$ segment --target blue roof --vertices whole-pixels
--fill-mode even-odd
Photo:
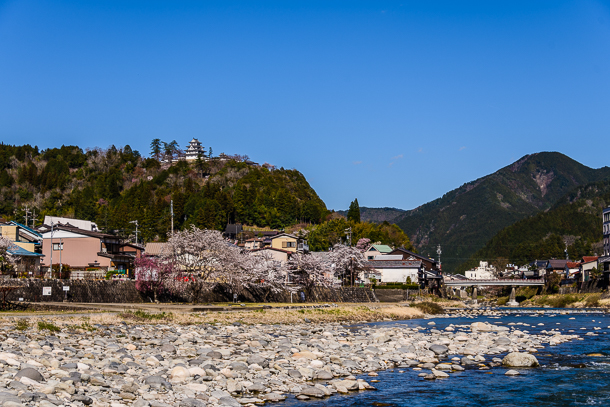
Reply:
[[[33,229],[32,229],[29,227],[14,221],[10,221],[7,223],[18,226],[25,229],[31,233],[36,235],[41,238],[42,238],[42,234],[41,234]]]
[[[15,256],[21,256],[40,257],[44,257],[44,255],[37,253],[31,252],[21,247],[16,245],[13,245],[7,249],[7,252]]]

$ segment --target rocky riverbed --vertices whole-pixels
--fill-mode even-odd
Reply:
[[[347,327],[336,323],[283,325],[205,324],[196,325],[160,324],[96,324],[80,329],[51,332],[33,327],[18,332],[12,324],[1,325],[2,347],[0,351],[0,406],[139,406],[240,406],[282,401],[291,393],[300,399],[331,397],[337,393],[374,389],[377,371],[391,368],[420,370],[424,379],[451,379],[452,372],[468,369],[487,369],[501,364],[503,359],[496,356],[510,352],[513,364],[532,363],[531,354],[544,347],[575,339],[576,335],[565,335],[553,329],[534,335],[519,326],[504,326],[478,322],[466,325],[450,325],[442,330],[435,329],[433,322],[422,320],[421,327],[373,327],[366,325]]]

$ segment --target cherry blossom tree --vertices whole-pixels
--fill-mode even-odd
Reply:
[[[330,253],[330,257],[336,274],[342,277],[343,282],[349,281],[353,285],[356,277],[360,272],[366,268],[364,258],[361,252],[357,248],[340,244],[336,244]]]
[[[360,238],[357,243],[356,247],[359,251],[364,252],[370,246],[371,240],[368,238]]]
[[[310,254],[294,253],[287,264],[287,270],[289,277],[292,282],[305,288],[309,289],[315,286],[323,286],[325,287],[332,286],[334,281],[334,274],[322,260],[317,256]]]
[[[9,251],[11,247],[15,246],[12,241],[4,237],[0,237],[0,271],[3,273],[11,271],[14,266],[16,259],[16,257],[12,255]]]
[[[166,291],[173,291],[176,287],[176,280],[179,276],[174,267],[173,263],[166,260],[151,256],[144,256],[135,260],[136,276],[136,289],[141,292],[148,293],[152,292],[154,301],[157,302],[158,295],[162,294]]]

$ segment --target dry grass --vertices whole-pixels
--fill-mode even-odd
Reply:
[[[331,323],[351,323],[421,318],[426,315],[419,309],[407,306],[375,304],[366,305],[360,304],[342,305],[336,307],[301,309],[280,309],[276,308],[252,311],[210,312],[174,312],[161,314],[134,312],[95,314],[90,316],[58,317],[48,316],[32,316],[27,319],[31,326],[36,326],[38,322],[47,322],[55,325],[62,330],[79,330],[80,326],[109,325],[115,325],[124,322],[128,324],[173,324],[188,325],[209,323],[228,324],[239,322],[245,325],[268,324]],[[5,318],[1,321],[15,327],[16,320],[12,318]]]

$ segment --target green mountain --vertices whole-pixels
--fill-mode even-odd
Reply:
[[[598,181],[610,177],[610,168],[591,169],[560,153],[554,152],[544,152],[525,156],[514,163],[492,174],[466,184],[446,194],[440,198],[409,211],[395,220],[396,224],[404,230],[420,253],[434,255],[438,244],[442,246],[442,261],[444,270],[452,272],[458,270],[458,266],[468,260],[502,229],[532,215],[548,210],[564,195],[579,186]]]
[[[471,259],[460,266],[459,270],[466,270],[478,264],[478,260],[486,260],[503,267],[508,263],[521,265],[536,259],[564,258],[566,242],[568,246],[568,254],[571,259],[578,259],[583,256],[601,253],[602,227],[601,211],[610,204],[610,181],[607,180],[579,187],[559,200],[549,211],[539,213],[531,217],[522,220],[502,230],[497,234],[481,249],[474,254]]]
[[[299,223],[320,223],[328,213],[325,205],[300,172],[256,165],[239,156],[208,157],[190,162],[180,160],[171,164],[152,158],[145,158],[128,146],[122,148],[96,149],[85,151],[75,146],[65,146],[40,151],[36,146],[13,146],[0,144],[0,216],[24,222],[26,209],[38,219],[39,225],[45,215],[65,216],[95,221],[103,230],[124,235],[133,235],[135,226],[129,222],[138,220],[140,235],[144,241],[164,239],[171,229],[170,203],[173,199],[174,227],[180,229],[193,225],[223,230],[228,221],[273,228],[281,228]]]
[[[364,222],[382,223],[385,221],[392,223],[400,216],[404,214],[406,211],[401,209],[384,207],[385,208],[378,208],[360,207],[361,221]],[[335,212],[347,218],[347,210],[339,210]]]

